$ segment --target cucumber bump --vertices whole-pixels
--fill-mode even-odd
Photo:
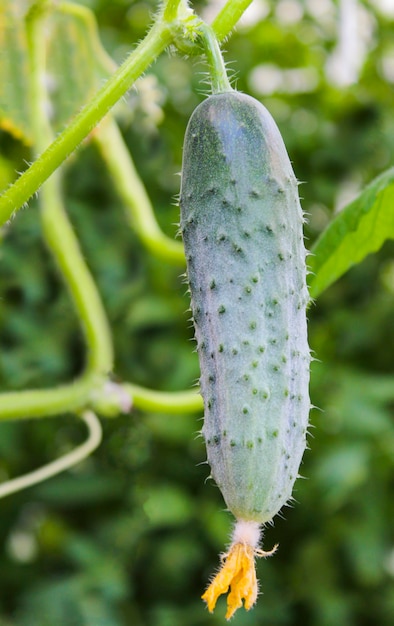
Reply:
[[[212,611],[218,595],[231,587],[228,603],[228,619],[244,601],[246,609],[252,607],[257,594],[257,584],[246,590],[239,568],[246,572],[249,580],[255,554],[268,555],[259,549],[260,526],[270,521],[290,498],[305,447],[310,403],[308,391],[310,356],[307,339],[306,310],[309,298],[306,283],[306,254],[303,238],[303,215],[299,200],[297,182],[279,130],[268,111],[255,99],[235,91],[211,95],[197,107],[191,117],[185,134],[180,202],[181,208],[181,228],[185,249],[193,315],[201,372],[200,382],[205,411],[203,431],[211,474],[221,491],[227,506],[237,520],[232,545],[221,571],[203,596]]]

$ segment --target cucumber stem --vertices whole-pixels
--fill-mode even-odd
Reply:
[[[227,92],[232,90],[227,74],[223,57],[220,48],[219,43],[212,28],[206,24],[202,23],[200,27],[201,37],[208,63],[211,79],[212,89],[212,93],[220,93]]]

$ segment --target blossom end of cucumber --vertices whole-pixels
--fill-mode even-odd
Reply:
[[[267,553],[259,548],[260,532],[260,525],[254,521],[238,520],[235,525],[229,550],[221,556],[222,564],[220,569],[201,598],[206,602],[209,611],[213,613],[218,597],[228,592],[226,619],[228,620],[233,616],[237,609],[243,606],[247,610],[251,609],[257,600],[258,590],[258,585],[255,568],[255,558],[271,556],[276,550],[277,546]]]

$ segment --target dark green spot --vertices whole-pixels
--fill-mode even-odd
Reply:
[[[252,362],[252,366],[253,368],[257,368],[259,364],[259,362],[255,360],[255,361]]]
[[[257,439],[258,443],[262,443],[263,441],[262,437],[258,437]]]
[[[249,294],[252,292],[252,288],[249,286],[248,285],[245,289],[245,291],[248,295]]]
[[[253,275],[251,279],[253,283],[258,283],[259,279],[260,278],[256,275]]]
[[[246,405],[244,405],[242,409],[242,413],[244,414],[248,414],[249,412],[249,407]]]
[[[249,328],[252,330],[256,329],[257,325],[258,324],[254,321],[249,324]]]
[[[235,441],[233,440],[230,441],[230,446],[233,447],[235,447],[237,445]]]
[[[220,437],[217,435],[216,434],[213,438],[213,444],[215,445],[219,445],[220,441]]]
[[[223,353],[224,349],[224,345],[223,344],[219,344],[219,345],[218,349],[219,353]]]
[[[224,305],[220,305],[218,309],[218,313],[221,314],[225,313],[226,309]]]
[[[212,279],[210,283],[210,289],[214,289],[216,287],[216,283],[214,279]]]
[[[258,389],[254,388],[252,391],[252,393],[253,395],[257,395],[258,393]]]
[[[238,350],[235,348],[232,349],[232,354],[235,355],[239,354],[238,353]]]
[[[264,353],[265,352],[265,348],[264,346],[260,346],[259,345],[258,350],[260,353]]]
[[[243,380],[247,382],[248,380],[249,382],[250,376],[248,374],[244,374],[243,376]]]
[[[248,449],[252,449],[254,446],[254,445],[252,441],[248,441],[246,444],[246,446]]]

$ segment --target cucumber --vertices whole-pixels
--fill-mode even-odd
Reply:
[[[303,215],[299,200],[297,182],[279,130],[266,108],[253,98],[235,91],[211,95],[197,107],[191,117],[185,135],[180,196],[181,228],[185,250],[192,311],[201,372],[200,383],[205,412],[202,433],[205,439],[211,474],[222,493],[227,506],[239,523],[234,533],[237,544],[242,544],[239,528],[247,528],[253,539],[245,541],[256,550],[259,526],[271,520],[290,498],[305,448],[310,402],[308,393],[310,358],[307,337],[306,310],[309,298],[306,283],[306,254],[303,238]]]

